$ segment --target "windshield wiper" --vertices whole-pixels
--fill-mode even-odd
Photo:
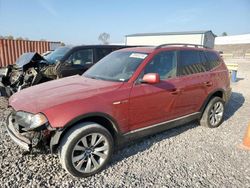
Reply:
[[[84,75],[85,77],[98,80],[112,81],[115,82],[122,82],[124,81],[118,80],[107,78],[96,76]]]

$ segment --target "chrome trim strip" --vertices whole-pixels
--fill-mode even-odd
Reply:
[[[165,124],[169,123],[183,119],[187,118],[191,116],[199,115],[200,113],[201,112],[197,112],[190,114],[174,119],[163,122],[149,126],[141,128],[134,130],[131,131],[124,134],[125,137],[126,135],[142,131],[148,129],[152,128]]]
[[[128,100],[123,100],[121,101],[117,101],[113,102],[114,105],[121,104],[128,103]]]

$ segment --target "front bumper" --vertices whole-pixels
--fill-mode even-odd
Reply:
[[[7,120],[6,128],[9,135],[14,142],[22,148],[27,151],[31,151],[32,147],[32,144],[30,139],[26,137],[19,132],[14,125],[14,124],[12,120],[12,115],[10,115]]]
[[[16,124],[12,115],[11,113],[7,119],[7,121],[6,128],[9,135],[14,142],[23,149],[27,151],[31,151],[33,147],[37,146],[38,144],[42,139],[42,134],[41,132],[29,131],[27,132],[23,131],[21,127],[17,124]]]

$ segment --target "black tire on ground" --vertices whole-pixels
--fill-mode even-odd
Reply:
[[[200,125],[211,128],[215,128],[219,126],[220,126],[223,121],[224,111],[225,107],[225,103],[222,98],[218,97],[215,97],[211,99],[207,105],[204,111],[201,119],[200,120]]]
[[[6,109],[8,106],[8,101],[7,97],[0,96],[0,109]]]
[[[86,123],[81,123],[71,128],[63,137],[60,144],[60,149],[59,153],[61,162],[63,167],[67,172],[76,177],[87,177],[95,174],[99,172],[105,168],[106,164],[110,161],[114,148],[114,144],[113,139],[110,133],[107,129],[100,125],[96,123],[90,122],[84,122]]]

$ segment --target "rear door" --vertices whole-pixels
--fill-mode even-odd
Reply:
[[[179,79],[178,86],[180,90],[180,94],[175,106],[176,110],[175,112],[177,116],[182,116],[198,112],[209,93],[208,91],[212,84],[209,72],[206,71],[206,58],[201,50],[180,50],[178,58],[178,75]]]
[[[207,51],[203,54],[206,55],[207,61],[206,67],[207,69],[210,73],[211,77],[211,81],[213,84],[212,88],[211,86],[211,91],[219,88],[223,88],[225,85],[225,83],[228,83],[228,73],[224,66],[223,66],[219,57],[215,52],[211,51]]]

